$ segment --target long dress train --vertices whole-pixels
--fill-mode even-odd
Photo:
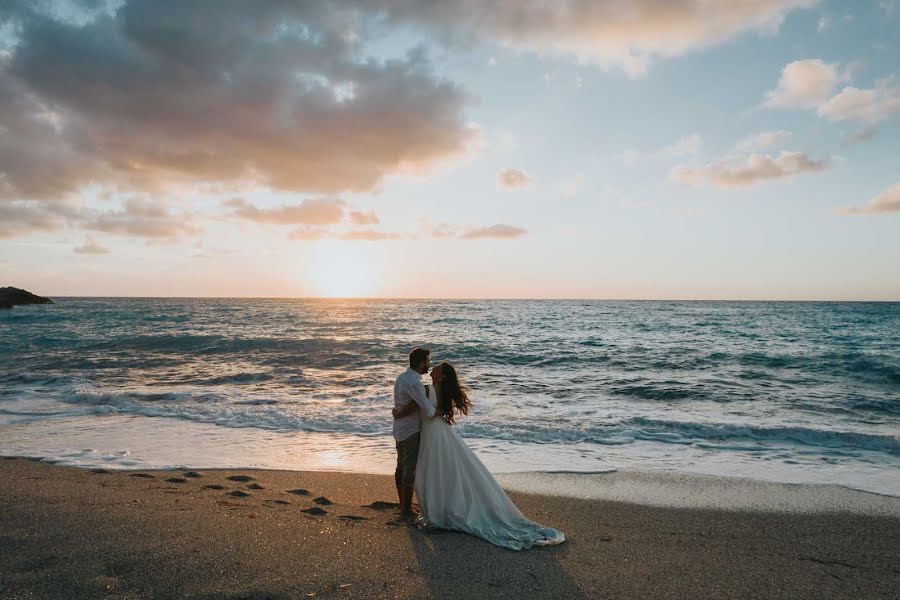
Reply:
[[[540,525],[526,518],[511,501],[501,486],[453,428],[440,416],[430,418],[422,412],[421,438],[416,471],[415,488],[424,522],[429,527],[461,531],[480,537],[496,545],[513,550],[520,550],[534,546],[559,544],[565,541],[565,536],[561,531]]]

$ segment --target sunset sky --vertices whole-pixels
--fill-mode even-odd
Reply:
[[[900,1],[728,0],[542,1],[508,2],[375,0],[363,2],[120,1],[40,2],[14,0],[0,3],[0,283],[45,295],[156,296],[288,296],[900,300]]]

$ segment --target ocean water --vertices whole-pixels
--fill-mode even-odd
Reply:
[[[488,465],[497,472],[644,469],[737,476],[784,482],[832,483],[900,497],[900,303],[194,299],[55,298],[55,305],[19,307],[0,313],[0,453],[36,456],[67,464],[128,468],[171,467],[257,467],[392,472],[393,442],[390,436],[393,379],[405,368],[410,348],[431,347],[433,361],[450,360],[471,392],[475,410],[457,428]]]

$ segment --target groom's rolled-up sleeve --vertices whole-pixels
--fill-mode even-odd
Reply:
[[[422,408],[426,411],[428,417],[432,417],[435,415],[436,409],[435,403],[430,400],[425,394],[424,387],[421,383],[413,382],[408,385],[407,392],[412,399]]]

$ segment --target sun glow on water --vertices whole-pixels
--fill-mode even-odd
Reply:
[[[372,296],[378,282],[380,270],[371,253],[366,249],[366,243],[332,240],[320,240],[316,245],[307,270],[308,281],[313,291],[322,297],[339,298],[355,298]]]

